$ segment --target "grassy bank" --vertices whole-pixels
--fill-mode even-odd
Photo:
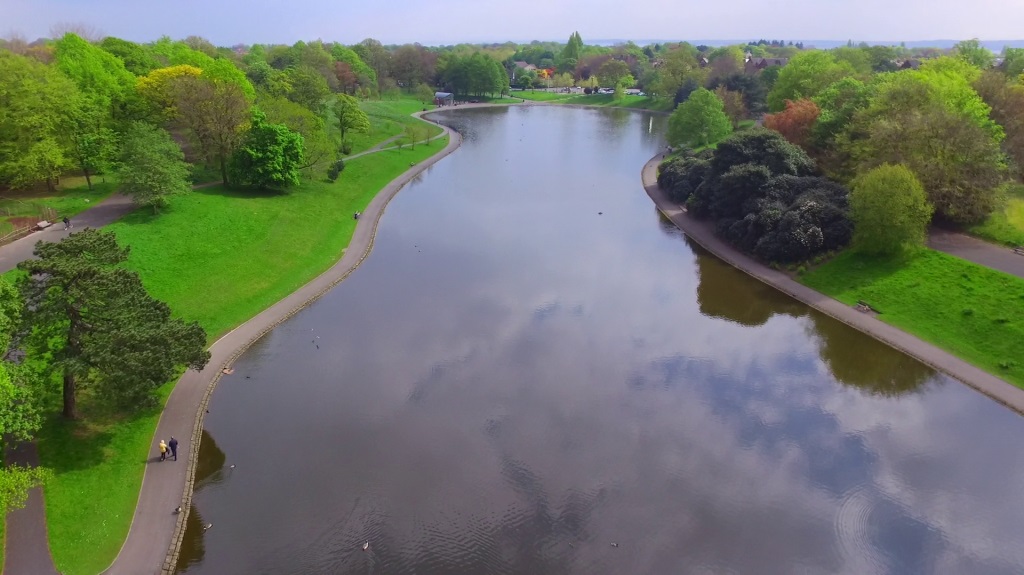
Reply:
[[[331,267],[350,240],[356,223],[350,214],[362,210],[385,185],[409,168],[410,162],[419,162],[444,148],[447,138],[425,146],[386,151],[351,160],[337,183],[309,182],[282,194],[208,188],[172,198],[169,208],[157,217],[143,209],[108,227],[117,232],[120,241],[132,247],[129,266],[138,271],[151,294],[167,302],[182,318],[199,321],[207,330],[212,341]],[[95,574],[113,560],[128,531],[144,473],[143,458],[152,451],[151,441],[159,415],[156,411],[126,422],[92,413],[82,423],[69,423],[53,418],[39,436],[42,461],[56,473],[46,486],[48,527],[52,551],[59,570],[67,574]],[[165,398],[170,393],[171,384],[161,390]],[[88,398],[82,398],[82,410],[88,409]]]
[[[616,100],[613,94],[571,94],[542,91],[527,91],[513,91],[512,96],[518,98],[522,98],[528,101],[538,101],[558,104],[581,105],[603,107],[617,107],[658,111],[671,111],[674,105],[673,99],[657,99],[647,96],[624,95],[621,99]]]
[[[844,303],[853,305],[862,300],[880,311],[880,319],[948,351],[961,358],[1020,387],[1024,387],[1024,358],[1020,350],[1020,342],[1024,340],[1024,280],[936,251],[924,250],[905,261],[867,257],[847,251],[800,278],[803,283]]]
[[[996,243],[1012,246],[1024,246],[1024,185],[1016,185],[1009,188],[1001,199],[1001,206],[983,223],[969,229],[970,233]]]
[[[366,133],[353,133],[347,136],[352,146],[351,154],[363,152],[385,141],[403,134],[407,127],[419,124],[427,126],[427,132],[430,138],[441,133],[441,129],[435,125],[427,123],[411,116],[411,114],[424,109],[430,110],[436,108],[431,104],[426,105],[417,100],[411,99],[396,100],[364,101],[360,102],[361,109],[370,117],[370,131]]]

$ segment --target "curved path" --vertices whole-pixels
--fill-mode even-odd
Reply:
[[[774,270],[740,252],[716,236],[712,223],[695,219],[688,215],[685,209],[668,199],[657,183],[657,168],[665,154],[658,154],[643,167],[642,180],[645,189],[660,211],[688,236],[717,257],[752,276],[829,316],[867,334],[972,387],[1024,415],[1024,389],[1019,388],[972,365],[937,347],[799,283],[780,271]]]
[[[928,246],[932,249],[939,251],[994,269],[1019,277],[1024,278],[1024,256],[1017,254],[1012,249],[987,242],[965,234],[939,229],[933,229],[928,236]]]
[[[458,133],[442,127],[451,140],[444,149],[408,170],[378,193],[364,210],[352,238],[341,259],[328,270],[301,288],[224,336],[210,347],[211,359],[204,371],[186,373],[177,383],[166,404],[154,437],[166,438],[172,435],[179,438],[181,461],[147,466],[130,532],[118,556],[105,573],[112,575],[145,575],[161,573],[173,574],[190,507],[203,420],[211,394],[222,375],[222,369],[230,365],[253,343],[281,323],[311,303],[347,277],[367,256],[371,250],[379,219],[388,203],[403,186],[424,170],[456,149],[462,143]],[[182,513],[173,513],[179,505]]]

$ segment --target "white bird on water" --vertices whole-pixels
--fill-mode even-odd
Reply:
[[[368,550],[369,544],[368,540],[363,544],[362,549],[364,551]]]
[[[207,523],[203,528],[203,530],[204,532],[212,528],[212,523]]]

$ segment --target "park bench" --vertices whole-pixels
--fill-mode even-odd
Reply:
[[[878,312],[873,308],[866,302],[860,299],[854,307],[859,311],[867,313],[870,312]]]

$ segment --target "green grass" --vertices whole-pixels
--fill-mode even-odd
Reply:
[[[968,228],[970,233],[994,242],[1012,246],[1024,246],[1024,185],[1015,185],[1008,190],[1002,199],[1002,204],[984,223]]]
[[[936,345],[967,361],[1020,387],[1024,387],[1024,357],[1019,344],[1024,340],[1024,280],[936,251],[923,249],[918,253],[902,261],[864,256],[848,251],[799,278],[801,282],[844,303],[853,305],[862,300],[881,312],[879,318],[888,323]]]
[[[53,477],[46,482],[45,495],[48,534],[51,552],[58,570],[66,575],[93,575],[105,569],[115,558],[130,528],[145,468],[142,462],[154,451],[150,444],[161,410],[155,409],[129,419],[117,419],[104,412],[91,409],[92,404],[86,394],[78,403],[84,418],[75,422],[68,422],[56,414],[47,421],[38,436],[41,464],[53,470]],[[164,404],[174,385],[168,384],[159,389],[160,404]]]
[[[543,91],[524,90],[510,93],[515,98],[519,98],[531,101],[555,101],[567,99],[573,97],[573,94],[569,94],[556,92]]]
[[[617,101],[612,94],[597,94],[587,95],[575,95],[558,101],[559,104],[568,104],[607,107],[617,107],[658,111],[670,111],[673,105],[673,100],[669,98],[657,99],[646,96],[625,95]]]
[[[107,228],[116,231],[121,242],[132,247],[128,266],[138,271],[151,294],[169,303],[178,316],[202,323],[211,341],[270,306],[334,264],[349,241],[356,223],[350,215],[362,210],[381,189],[410,166],[440,151],[447,142],[447,137],[429,145],[382,152],[351,160],[337,183],[307,182],[283,195],[227,190],[218,186],[171,198],[169,209],[157,216],[141,209]],[[144,473],[143,458],[152,451],[152,439],[159,415],[158,411],[131,420],[118,421],[90,415],[82,420],[90,423],[68,423],[55,416],[40,433],[39,446],[43,464],[54,470],[54,477],[46,483],[46,505],[51,549],[59,569],[70,575],[98,573],[114,559],[128,532]],[[165,400],[174,385],[169,383],[160,392]],[[81,401],[84,412],[88,401]]]
[[[425,122],[412,117],[411,114],[424,109],[430,110],[436,108],[431,104],[425,105],[417,100],[409,99],[399,100],[370,100],[360,102],[360,107],[370,118],[370,131],[366,133],[353,133],[346,136],[352,146],[351,154],[363,152],[377,145],[386,140],[401,135],[407,126]],[[428,123],[429,138],[441,134],[441,128]]]

